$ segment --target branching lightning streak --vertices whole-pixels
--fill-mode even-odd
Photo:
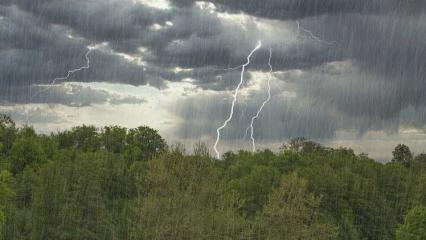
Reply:
[[[243,65],[239,65],[241,66],[232,67],[223,69],[220,70],[225,71],[230,71],[239,69],[243,67]]]
[[[272,52],[272,48],[270,48],[269,51],[270,53],[268,61],[268,65],[270,69],[269,73],[268,74],[267,87],[268,91],[268,95],[267,97],[261,105],[257,112],[255,116],[252,117],[250,126],[246,129],[246,136],[249,129],[250,129],[250,137],[252,141],[252,149],[254,153],[256,150],[256,146],[254,136],[254,124],[255,120],[259,117],[262,111],[265,106],[271,99],[271,87],[270,82],[272,78],[272,73],[273,69],[271,64]]]
[[[300,22],[298,21],[296,21],[298,29],[298,34],[300,37],[300,30],[301,30],[306,33],[313,39],[319,42],[319,43],[323,43],[329,45],[333,45],[338,43],[335,41],[329,42],[322,39],[315,35],[313,32],[306,29],[300,26]]]
[[[218,149],[217,148],[218,142],[219,144],[221,134],[221,130],[226,127],[228,123],[232,120],[234,111],[235,104],[238,96],[239,91],[241,87],[244,82],[244,77],[245,69],[250,63],[251,56],[262,46],[262,43],[259,41],[257,45],[250,53],[247,57],[247,61],[245,64],[241,65],[241,74],[240,81],[235,90],[233,96],[233,100],[232,102],[230,111],[229,116],[225,121],[217,130],[217,135],[216,140],[214,146],[214,150],[218,159],[220,158],[220,153]]]
[[[49,87],[44,88],[44,89],[37,92],[30,98],[30,103],[32,103],[33,99],[38,95],[41,93],[46,91],[53,87],[53,86],[57,81],[64,80],[68,80],[71,75],[77,72],[90,68],[90,63],[89,54],[91,53],[92,49],[93,48],[89,48],[89,49],[85,55],[86,61],[86,65],[83,66],[79,68],[73,69],[68,71],[66,76],[64,77],[55,78],[48,86]]]
[[[66,80],[67,80],[75,73],[90,68],[90,62],[89,55],[92,51],[92,48],[89,47],[88,50],[85,55],[86,60],[86,64],[83,66],[79,68],[73,69],[68,71],[66,76],[62,77],[56,78],[45,88],[39,91],[32,95],[29,101],[30,105],[31,104],[35,97],[42,93],[47,91],[53,87],[57,81]],[[29,124],[29,114],[27,111],[27,124]]]

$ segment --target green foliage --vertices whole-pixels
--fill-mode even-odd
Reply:
[[[307,159],[312,158],[309,165],[299,169],[300,176],[307,180],[309,189],[315,193],[322,196],[321,208],[330,213],[341,225],[339,229],[339,239],[390,239],[393,234],[396,223],[395,214],[390,214],[394,212],[383,193],[388,191],[380,188],[377,183],[382,165],[362,156],[355,156],[353,152],[346,149],[338,149],[315,153],[315,155],[309,154]]]
[[[303,152],[305,153],[310,152],[319,151],[324,149],[321,145],[315,142],[308,140],[304,138],[294,138],[293,140],[292,138],[288,144],[284,144],[281,148],[283,150],[288,150],[298,152]]]
[[[396,146],[394,151],[391,153],[393,153],[393,157],[392,161],[400,163],[406,166],[409,166],[411,163],[413,159],[413,156],[408,146],[407,146],[403,144],[400,144]]]
[[[422,153],[423,154],[420,154],[415,157],[412,165],[413,169],[425,174],[426,174],[426,154]]]
[[[13,174],[17,174],[23,171],[25,167],[30,166],[35,166],[41,163],[45,160],[45,154],[42,146],[38,138],[27,132],[22,135],[18,137],[13,144],[10,155],[11,166],[11,170]]]
[[[285,177],[280,187],[275,190],[271,195],[268,203],[259,218],[260,230],[261,234],[267,239],[337,239],[337,226],[334,226],[327,217],[323,216],[320,209],[321,197],[309,192],[308,189],[308,182],[294,173]]]
[[[12,176],[8,171],[4,170],[0,172],[0,230],[2,230],[5,220],[5,212],[11,205],[11,199],[14,193],[13,192],[11,188]]]
[[[277,185],[280,179],[279,172],[275,169],[271,167],[263,166],[252,166],[248,173],[243,174],[239,177],[231,180],[229,183],[230,189],[239,193],[242,203],[241,210],[243,214],[248,216],[253,215],[262,208],[266,201],[270,192],[272,191],[273,187]]]
[[[166,150],[167,146],[164,139],[159,135],[157,131],[148,127],[144,126],[133,129],[130,129],[126,139],[129,146],[133,154],[133,158],[137,160],[148,160],[158,156]]]
[[[396,234],[396,239],[399,240],[421,240],[426,239],[426,207],[422,206],[417,206],[408,212],[407,216],[405,218],[404,224],[399,227]]]
[[[16,136],[16,131],[15,124],[12,119],[8,116],[6,115],[0,114],[0,155],[9,154]]]
[[[255,153],[244,151],[224,153],[224,160],[217,160],[211,157],[207,146],[201,143],[196,144],[192,155],[187,155],[183,144],[168,147],[158,132],[148,127],[141,127],[128,130],[117,125],[98,129],[92,126],[82,126],[50,135],[39,135],[30,127],[16,128],[10,118],[0,118],[0,239],[112,239],[342,239],[416,239],[423,239],[424,207],[414,207],[426,205],[426,188],[425,155],[421,154],[413,158],[407,147],[399,147],[394,151],[396,160],[386,164],[376,162],[364,154],[356,155],[350,148],[331,149],[301,138],[292,140],[278,154],[266,149]]]
[[[102,172],[104,161],[101,154],[79,154],[72,162],[68,159],[59,159],[51,163],[44,165],[34,184],[33,190],[32,219],[32,230],[31,235],[33,239],[110,239],[111,233],[109,213],[106,210],[106,192],[102,187]]]
[[[136,212],[138,217],[136,233],[139,239],[239,239],[243,229],[243,218],[237,214],[234,206],[238,205],[238,200],[233,192],[227,192],[225,187],[226,183],[219,169],[216,168],[211,160],[205,158],[187,157],[176,152],[148,162],[149,170],[147,176],[138,180],[139,184],[139,194],[147,197],[140,200],[139,207]]]
[[[208,157],[210,157],[211,156],[207,145],[201,142],[197,142],[194,146],[194,150],[193,151],[195,156]]]
[[[101,144],[99,134],[94,126],[88,126],[84,125],[79,127],[74,127],[71,132],[74,140],[74,146],[78,149],[80,149],[84,151],[95,151],[100,148]]]
[[[124,152],[126,145],[126,141],[127,129],[122,127],[116,126],[107,126],[106,128],[105,126],[101,135],[103,143],[106,149],[111,152],[116,153],[120,153]]]
[[[90,151],[93,152],[97,150],[101,147],[101,142],[100,135],[97,129],[93,126],[89,126],[84,125],[80,126],[74,127],[69,131],[65,131],[57,134],[58,143],[60,148],[73,148],[88,152]]]

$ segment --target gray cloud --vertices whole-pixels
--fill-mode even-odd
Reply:
[[[334,136],[336,128],[336,121],[330,116],[326,105],[319,103],[315,104],[311,102],[286,97],[279,95],[275,95],[272,100],[266,107],[255,124],[255,129],[254,134],[257,140],[283,141],[284,139],[301,136],[316,139],[328,139]],[[209,96],[189,98],[183,100],[176,105],[180,107],[172,110],[183,120],[177,134],[184,139],[199,139],[205,136],[216,136],[216,130],[223,122],[228,115],[231,101],[228,96],[220,95],[216,96]],[[223,132],[222,137],[227,140],[242,140],[246,130],[250,123],[251,118],[256,112],[260,104],[265,97],[264,94],[251,93],[250,95],[239,101],[236,106],[233,119],[230,124]]]
[[[322,138],[332,137],[336,129],[357,128],[361,133],[371,129],[389,129],[396,132],[402,123],[420,127],[424,119],[421,113],[425,107],[426,45],[426,2],[421,0],[404,1],[394,0],[361,1],[357,0],[267,0],[263,1],[245,0],[211,0],[217,8],[202,8],[193,4],[192,0],[173,0],[174,5],[167,9],[159,9],[129,0],[66,1],[0,0],[0,100],[3,104],[26,103],[35,85],[51,83],[54,78],[64,76],[69,69],[82,66],[85,62],[84,56],[89,45],[104,43],[108,45],[97,49],[90,54],[92,68],[74,74],[69,81],[90,82],[110,82],[137,85],[149,84],[161,88],[166,86],[165,81],[180,81],[190,78],[194,84],[205,90],[223,91],[232,89],[239,77],[239,70],[227,71],[222,69],[241,65],[258,40],[263,40],[264,47],[253,56],[249,70],[267,71],[268,46],[273,48],[272,65],[277,72],[288,71],[280,76],[281,81],[288,83],[296,93],[300,103],[277,98],[270,109],[278,109],[259,125],[260,137],[275,139],[284,136],[302,135],[307,137]],[[188,102],[182,101],[179,115],[189,123],[182,126],[181,136],[191,138],[213,131],[229,108],[223,101],[201,97]],[[80,106],[108,102],[115,104],[138,102],[138,99],[111,98],[107,93],[90,89],[77,89],[70,95],[64,94],[59,84],[51,93],[33,100],[38,103],[54,103]],[[241,110],[237,118],[242,120],[255,111],[256,98]],[[238,127],[230,127],[229,135],[241,133]],[[279,122],[272,126],[283,131],[275,131],[268,128],[273,119]],[[342,68],[334,63],[343,61],[351,64]],[[141,61],[125,59],[123,53]],[[203,121],[190,120],[195,117],[203,117]],[[333,44],[318,41],[318,37]],[[297,30],[296,19],[302,28]],[[250,81],[251,75],[247,74],[246,79]],[[244,13],[238,16],[228,14]]]
[[[16,89],[25,89],[21,86],[28,86],[32,84],[46,84],[52,82],[54,78],[65,76],[67,71],[84,65],[86,61],[84,57],[88,45],[106,40],[111,51],[95,50],[90,55],[92,68],[72,75],[70,80],[87,82],[93,81],[121,82],[135,85],[150,84],[159,87],[163,85],[163,77],[172,78],[173,74],[167,73],[167,70],[152,66],[142,66],[124,59],[112,50],[123,46],[130,47],[129,41],[133,41],[141,33],[140,29],[144,29],[151,23],[161,19],[153,9],[140,4],[126,6],[126,10],[116,11],[118,2],[104,1],[78,1],[74,4],[68,1],[2,1],[0,7],[0,53],[0,82],[2,92],[12,92]],[[88,35],[88,33],[101,37],[98,39]],[[116,23],[118,19],[123,19],[123,24]],[[63,12],[63,18],[56,15]],[[92,18],[84,20],[84,16]],[[91,24],[84,24],[86,20]],[[135,44],[134,48],[141,45]],[[107,33],[112,33],[109,37]],[[111,22],[110,17],[114,18]]]
[[[31,104],[58,104],[77,107],[89,106],[93,104],[100,104],[109,103],[117,105],[118,104],[137,104],[144,103],[145,100],[137,97],[112,93],[104,90],[95,89],[88,86],[84,86],[74,83],[70,83],[68,84],[63,84],[50,86],[48,85],[33,85],[27,92],[18,88],[15,92],[10,93],[10,96],[4,94],[0,99],[0,103],[7,104],[7,103],[11,104],[15,103],[22,104],[28,103],[31,97]],[[11,97],[13,97],[13,101],[9,101]]]
[[[21,9],[35,16],[46,23],[63,25],[68,27],[78,34],[96,42],[109,41],[113,45],[118,47],[125,48],[137,47],[137,45],[130,44],[132,39],[139,38],[141,32],[147,27],[155,23],[164,23],[168,18],[168,13],[164,11],[160,11],[142,4],[136,4],[130,0],[116,0],[94,1],[76,0],[72,1],[58,0],[53,1],[33,0],[3,0],[0,3],[7,5],[16,5]],[[124,47],[124,43],[128,46]]]
[[[302,83],[299,88],[300,94],[305,95],[320,101],[324,100],[337,106],[338,110],[346,113],[353,117],[362,117],[371,119],[370,122],[387,121],[394,121],[402,110],[409,107],[419,108],[424,107],[426,86],[424,81],[426,74],[426,66],[424,60],[426,56],[426,35],[420,33],[426,32],[425,15],[413,16],[372,16],[347,15],[343,17],[334,17],[328,16],[305,21],[305,26],[320,30],[326,38],[333,36],[347,53],[348,57],[353,64],[351,68],[337,70],[330,65],[317,69],[306,75],[293,77],[294,82]]]
[[[383,13],[399,11],[408,11],[411,13],[416,13],[424,11],[426,8],[426,3],[421,0],[402,1],[396,0],[372,0],[368,1],[350,0],[265,0],[261,1],[253,0],[211,0],[210,2],[217,4],[220,9],[224,11],[244,12],[248,14],[268,18],[285,20],[292,19],[296,19],[327,14],[334,14],[339,15],[347,13]],[[170,0],[178,6],[185,7],[191,6],[197,0]]]
[[[97,81],[116,82],[137,85],[149,84],[160,87],[164,85],[164,80],[178,81],[185,78],[194,78],[204,88],[223,90],[230,86],[225,80],[220,84],[211,84],[221,73],[218,69],[239,65],[264,33],[256,27],[255,22],[249,23],[254,31],[246,31],[236,22],[226,22],[215,13],[195,7],[180,9],[160,10],[130,1],[121,2],[113,1],[47,1],[3,1],[4,6],[0,7],[0,14],[5,17],[0,21],[0,43],[2,55],[0,63],[1,77],[0,82],[6,95],[14,89],[25,89],[21,86],[50,83],[55,78],[63,76],[70,69],[82,66],[88,44],[104,41],[108,43],[110,51],[95,50],[90,55],[92,68],[73,74],[70,80],[88,82]],[[298,51],[294,45],[285,49],[277,47],[273,59],[275,68],[309,67],[331,59],[333,60],[341,58],[333,49],[322,46],[313,45],[311,41],[302,41],[304,51]],[[251,68],[264,68],[268,50],[264,49],[254,56]],[[128,61],[116,54],[121,51],[142,58],[147,62],[144,66]],[[192,69],[192,71],[178,74],[172,71],[175,66]],[[266,40],[265,44],[278,46],[280,39],[274,40]],[[153,23],[163,25],[161,30],[152,29]],[[138,51],[139,47],[145,47],[147,52],[142,54]],[[117,12],[117,3],[125,6]],[[165,24],[166,20],[171,20],[171,26]]]
[[[9,115],[17,122],[25,123],[29,122],[33,124],[57,124],[63,122],[64,120],[63,118],[53,111],[49,111],[49,110],[45,108],[35,107],[37,108],[28,109],[28,110],[23,108],[5,109],[1,109],[1,113]]]

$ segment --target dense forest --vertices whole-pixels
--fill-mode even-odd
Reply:
[[[46,135],[38,134],[29,126],[17,128],[10,117],[0,115],[0,225],[1,239],[11,240],[18,239],[90,240],[119,239],[416,239],[426,239],[426,153],[414,156],[406,145],[398,145],[393,153],[393,160],[385,164],[377,162],[364,154],[358,155],[346,148],[332,149],[302,138],[295,139],[284,145],[279,152],[264,150],[253,153],[245,151],[225,153],[220,161],[211,157],[206,146],[199,142],[188,155],[184,146],[179,144],[168,146],[163,138],[154,130],[148,127],[129,129],[117,126],[98,128],[91,126],[79,126],[67,131]]]

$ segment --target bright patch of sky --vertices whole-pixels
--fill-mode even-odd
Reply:
[[[148,6],[160,9],[169,9],[170,7],[170,5],[168,1],[166,0],[135,0],[135,2],[138,2]]]

